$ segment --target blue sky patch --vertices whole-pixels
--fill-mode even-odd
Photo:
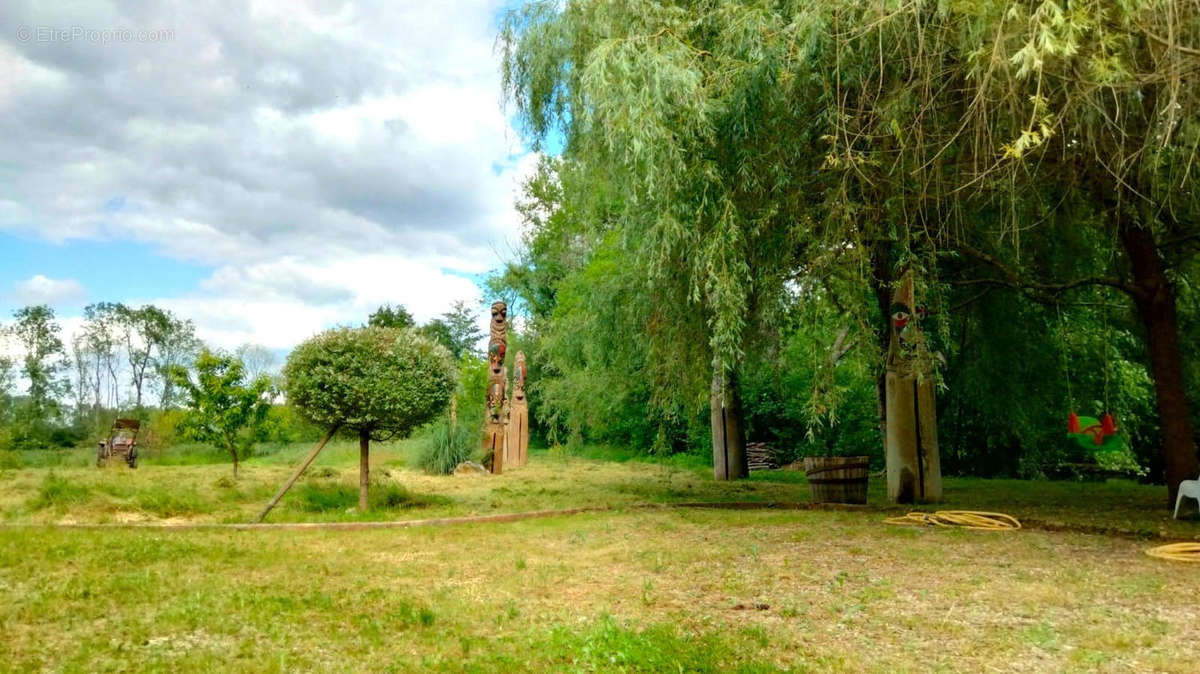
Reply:
[[[134,242],[75,239],[60,243],[32,239],[0,232],[0,321],[7,320],[18,306],[13,294],[15,284],[40,274],[52,279],[75,279],[87,289],[88,298],[77,305],[55,305],[55,310],[61,315],[77,314],[85,303],[98,301],[122,301],[132,298],[148,298],[180,295],[192,290],[212,272],[211,268],[168,258],[146,245]]]

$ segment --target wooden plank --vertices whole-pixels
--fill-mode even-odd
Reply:
[[[316,457],[339,428],[336,424],[327,433],[305,459],[301,465],[270,501],[261,512],[255,522],[262,522],[266,516],[299,478]]]

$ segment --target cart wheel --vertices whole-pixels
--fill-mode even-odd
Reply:
[[[103,467],[105,462],[104,449],[103,444],[97,449],[96,464],[97,467]]]
[[[136,469],[138,461],[138,455],[136,450],[132,450],[129,454],[127,460],[128,465],[132,469]]]

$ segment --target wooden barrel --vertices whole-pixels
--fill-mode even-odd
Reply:
[[[804,467],[813,502],[827,502],[857,504],[866,504],[867,494],[869,460],[865,455],[855,457],[804,457]]]

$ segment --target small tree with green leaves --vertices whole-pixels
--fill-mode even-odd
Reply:
[[[170,376],[174,384],[185,393],[187,412],[177,428],[184,436],[228,451],[233,461],[234,478],[238,475],[239,459],[248,455],[256,442],[263,438],[272,390],[270,380],[262,375],[247,383],[243,363],[237,357],[213,352],[204,349],[194,363],[196,377],[193,381],[186,369],[180,366],[170,368]]]
[[[401,303],[394,306],[387,304],[381,306],[369,316],[367,326],[372,327],[403,328],[415,327],[415,322],[409,311]]]
[[[410,329],[366,327],[336,329],[324,332],[297,346],[290,355],[284,369],[288,400],[309,420],[326,428],[339,428],[354,431],[360,439],[360,486],[359,511],[368,508],[369,470],[369,443],[404,436],[444,411],[454,390],[456,374],[450,354],[444,347]]]

